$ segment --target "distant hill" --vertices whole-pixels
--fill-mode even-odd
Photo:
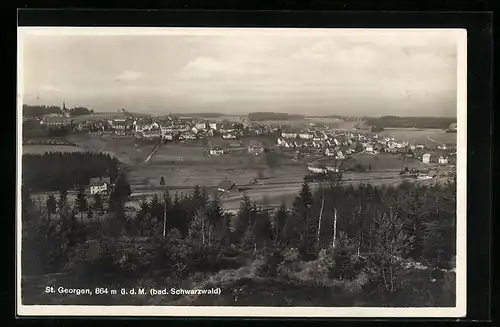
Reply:
[[[294,120],[298,120],[305,119],[306,116],[302,115],[293,115],[285,113],[263,112],[253,112],[248,114],[248,119],[251,121],[277,121]]]
[[[174,116],[178,116],[198,118],[212,118],[217,117],[226,116],[226,114],[220,113],[173,113],[170,115]]]
[[[410,117],[388,116],[382,116],[384,117],[372,118],[365,118],[367,124],[373,127],[382,128],[428,128],[443,129],[447,129],[451,124],[456,123],[456,118],[448,117]]]

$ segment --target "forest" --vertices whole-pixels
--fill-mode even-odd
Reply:
[[[303,115],[293,115],[286,113],[263,112],[262,112],[253,112],[248,114],[248,119],[251,121],[275,121],[296,120],[300,120],[305,118],[305,116]]]
[[[218,194],[211,194],[197,186],[192,194],[171,193],[167,190],[150,201],[143,201],[138,212],[132,215],[123,209],[131,190],[125,175],[119,174],[107,211],[103,209],[103,199],[97,194],[90,199],[81,191],[74,206],[68,206],[63,189],[58,198],[50,196],[45,204],[31,203],[29,190],[23,187],[23,245],[22,249],[23,300],[26,304],[202,305],[303,306],[455,306],[455,267],[456,181],[451,179],[447,184],[427,186],[407,183],[397,186],[375,187],[369,185],[345,186],[338,182],[321,185],[313,189],[305,180],[291,208],[283,205],[276,211],[264,210],[245,195],[236,214],[228,214],[223,208]],[[171,285],[188,288],[221,287],[223,296],[202,297],[167,294],[160,297],[66,296],[47,295],[39,288],[48,284],[96,287],[104,285],[115,287],[163,287]]]
[[[456,118],[446,117],[409,117],[387,116],[376,118],[366,118],[367,124],[372,126],[378,129],[389,128],[417,128],[442,129],[447,129],[451,124],[456,123]]]
[[[30,105],[24,104],[22,108],[24,117],[40,117],[45,115],[54,114],[62,114],[62,108],[58,106],[34,105]],[[89,114],[94,112],[94,111],[84,107],[75,107],[70,109],[69,110],[69,114],[74,117],[76,116]]]
[[[62,191],[88,185],[91,177],[101,177],[106,176],[110,177],[113,182],[116,178],[118,173],[118,160],[110,155],[106,154],[91,152],[52,152],[44,154],[24,154],[22,157],[22,164],[24,168],[22,174],[22,185],[33,192]]]

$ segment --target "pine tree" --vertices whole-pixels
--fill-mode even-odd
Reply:
[[[226,224],[225,223],[224,211],[218,195],[216,193],[211,199],[208,206],[206,210],[207,220],[209,224],[209,230],[210,232],[208,236],[208,241],[210,245],[214,239],[220,240],[224,235],[226,231],[225,228]],[[217,235],[212,235],[215,233]]]
[[[312,206],[313,202],[313,198],[311,190],[308,183],[307,179],[304,178],[301,189],[299,193],[299,197],[302,205],[307,209],[308,209]]]
[[[240,237],[244,236],[249,229],[255,213],[254,208],[250,199],[245,192],[241,201],[237,216],[235,221],[235,225],[234,227],[236,235]]]
[[[62,190],[64,191],[61,191],[59,196],[58,205],[59,211],[62,211],[65,207],[67,204],[67,196],[68,194],[66,190]]]
[[[160,185],[165,185],[165,181],[163,176],[161,176],[160,181]]]
[[[47,197],[46,205],[47,211],[51,219],[52,215],[56,213],[57,207],[57,202],[54,196],[55,195],[49,195],[48,199]]]
[[[257,245],[261,247],[267,245],[272,239],[272,227],[270,218],[269,214],[265,209],[256,215],[256,218],[251,230],[255,241]]]
[[[75,202],[77,210],[80,212],[80,218],[83,219],[83,212],[87,212],[88,208],[88,204],[87,197],[83,189],[80,189],[77,195],[76,202]]]
[[[285,237],[284,232],[287,219],[288,216],[285,204],[282,204],[276,212],[274,216],[273,223],[273,236],[275,243],[276,247],[279,242],[280,242],[284,241]]]
[[[190,240],[196,244],[196,242],[201,242],[202,247],[208,246],[208,239],[209,223],[206,215],[204,211],[200,209],[196,213],[190,225],[189,230],[189,236]]]
[[[119,177],[118,177],[111,193],[109,207],[111,212],[113,212],[119,216],[124,216],[124,205],[131,193],[131,188],[122,172]]]
[[[104,209],[103,207],[103,203],[101,195],[98,193],[97,193],[93,195],[94,201],[94,209],[99,216],[103,214]]]

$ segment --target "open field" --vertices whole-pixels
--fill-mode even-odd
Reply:
[[[140,144],[135,140],[130,138],[102,137],[102,138],[97,135],[77,134],[66,137],[69,141],[88,151],[107,153],[115,157],[123,163],[127,165],[135,165],[144,162],[154,148],[154,144]]]
[[[256,156],[248,154],[246,147],[248,142],[258,138],[247,138],[241,142],[239,148],[227,146],[241,141],[229,141],[215,139],[212,143],[231,150],[231,154],[213,157],[208,155],[208,147],[201,141],[191,141],[181,144],[163,144],[157,148],[150,160],[146,161],[155,146],[151,144],[141,144],[134,140],[126,138],[100,137],[96,135],[72,135],[68,140],[78,145],[80,149],[110,153],[124,163],[132,190],[129,206],[137,207],[141,199],[146,199],[163,192],[166,187],[159,184],[162,175],[170,192],[191,193],[195,185],[206,188],[209,193],[216,192],[218,184],[225,179],[232,180],[241,190],[223,194],[221,199],[225,209],[232,210],[237,208],[244,192],[253,200],[265,205],[277,206],[285,202],[289,207],[299,191],[304,177],[308,172],[306,163],[291,161],[291,155],[280,150],[272,151]],[[398,155],[380,154],[358,154],[348,158],[343,164],[347,167],[359,163],[366,167],[371,166],[371,170],[366,172],[344,172],[343,177],[345,185],[362,183],[376,185],[402,183],[399,173],[404,167],[422,169],[434,167],[415,160],[404,159]],[[332,164],[336,160],[326,157],[310,158],[315,164]]]
[[[431,148],[436,147],[443,144],[452,145],[456,145],[457,141],[457,134],[451,133],[447,133],[443,130],[437,129],[425,129],[403,128],[387,128],[382,132],[381,131],[380,136],[384,136],[393,137],[398,140],[403,140],[415,144],[422,144],[427,146]]]

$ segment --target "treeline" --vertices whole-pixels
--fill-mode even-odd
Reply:
[[[447,129],[451,124],[456,123],[456,118],[446,117],[408,117],[388,116],[384,116],[379,118],[366,118],[367,124],[373,127],[378,128],[428,128],[443,129]]]
[[[75,117],[83,115],[93,114],[94,112],[94,111],[84,107],[75,107],[68,110],[71,117]]]
[[[141,204],[138,214],[126,215],[122,208],[128,191],[121,192],[106,219],[95,225],[80,223],[76,216],[81,204],[74,210],[60,210],[60,220],[48,220],[45,208],[39,208],[22,216],[27,222],[23,242],[23,258],[32,272],[44,273],[61,269],[72,269],[81,278],[94,278],[93,283],[102,283],[104,277],[127,279],[131,286],[134,280],[150,276],[155,271],[161,271],[162,281],[166,280],[179,282],[200,273],[211,273],[242,266],[249,257],[259,261],[257,276],[279,278],[296,284],[295,270],[305,269],[298,278],[308,287],[330,287],[339,283],[355,284],[364,291],[357,296],[374,297],[376,306],[393,305],[454,305],[454,286],[447,285],[430,290],[410,279],[404,264],[417,261],[425,265],[447,269],[454,268],[456,233],[455,180],[445,185],[423,186],[405,183],[399,186],[375,187],[368,185],[343,187],[339,184],[324,185],[313,191],[305,181],[290,210],[284,204],[274,213],[260,207],[245,195],[235,216],[225,213],[217,195],[211,196],[197,187],[192,195],[184,195],[165,193]],[[97,240],[96,252],[90,260],[86,253],[84,240]],[[433,300],[414,295],[415,289],[419,292],[433,292]],[[123,236],[129,237],[125,244],[116,241]],[[147,242],[133,241],[142,237],[151,240]],[[89,206],[90,218],[94,217]]]
[[[248,119],[251,121],[268,121],[268,120],[272,121],[293,120],[298,120],[303,119],[306,117],[303,115],[293,115],[285,113],[263,112],[254,112],[248,114]]]
[[[23,104],[23,117],[40,117],[45,115],[54,114],[62,114],[62,108],[58,106],[35,105],[31,105]],[[71,117],[72,116],[77,116],[89,114],[94,113],[94,111],[84,107],[75,107],[68,110]]]
[[[62,110],[61,107],[57,106],[34,105],[30,105],[24,104],[22,108],[23,112],[22,113],[24,117],[37,117],[50,114],[62,114]]]
[[[33,138],[56,137],[62,137],[67,135],[72,132],[74,126],[70,125],[56,126],[51,126],[44,124],[40,124],[40,120],[28,120],[23,122],[22,129],[23,138]]]
[[[34,192],[43,191],[55,191],[68,190],[79,186],[87,186],[91,177],[109,176],[112,181],[116,179],[118,171],[118,160],[107,154],[88,152],[73,152],[69,153],[57,152],[51,152],[44,154],[24,154],[22,158],[23,162],[22,182],[24,186]]]

